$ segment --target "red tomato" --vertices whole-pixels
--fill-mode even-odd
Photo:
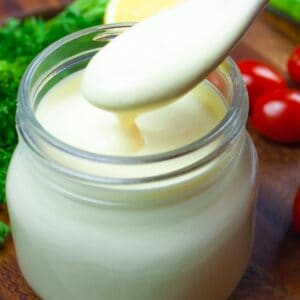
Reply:
[[[295,82],[300,83],[300,44],[291,55],[288,61],[288,69],[290,76]]]
[[[258,61],[250,60],[238,60],[237,63],[242,75],[243,79],[248,91],[250,103],[250,107],[251,111],[256,98],[266,92],[269,91],[286,87],[285,81],[281,74],[275,69],[267,64]]]
[[[255,128],[263,135],[278,142],[291,143],[295,143],[300,142],[300,91],[287,89],[282,89],[268,92],[257,98],[253,107],[253,111],[250,119],[253,126]]]
[[[298,188],[298,191],[295,198],[293,208],[293,223],[295,230],[299,232],[300,234],[300,188]]]

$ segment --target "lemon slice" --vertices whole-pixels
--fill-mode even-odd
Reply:
[[[139,22],[163,9],[169,8],[181,2],[186,0],[110,0],[107,6],[105,14],[104,21],[107,25],[109,23],[126,22]]]

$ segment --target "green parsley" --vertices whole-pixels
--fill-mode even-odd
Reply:
[[[289,17],[295,21],[300,22],[300,0],[270,0],[269,2],[269,6],[277,11],[282,13]]]
[[[2,223],[0,223],[0,247],[2,247],[5,242],[5,240],[9,234],[10,230],[8,226],[6,224]]]

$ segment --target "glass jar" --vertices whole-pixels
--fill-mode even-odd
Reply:
[[[48,300],[92,300],[96,299],[115,300],[209,300],[226,299],[232,292],[244,272],[251,252],[254,219],[257,163],[255,150],[245,128],[248,112],[247,95],[240,75],[233,61],[229,59],[206,79],[222,96],[228,108],[228,112],[220,124],[206,136],[188,145],[170,152],[146,156],[132,157],[102,156],[71,147],[47,133],[35,118],[35,111],[43,95],[64,77],[83,68],[97,51],[117,35],[128,28],[128,23],[91,28],[78,32],[56,42],[40,54],[29,67],[23,78],[19,91],[17,122],[19,142],[10,164],[7,180],[7,199],[13,235],[19,264],[27,281],[42,298]]]

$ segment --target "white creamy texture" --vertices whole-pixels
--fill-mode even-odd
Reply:
[[[135,124],[130,116],[125,115],[118,117],[112,113],[97,108],[86,101],[80,92],[80,87],[83,71],[79,71],[63,80],[46,94],[37,108],[36,117],[46,130],[57,138],[70,145],[91,152],[103,154],[134,155],[144,155],[164,152],[176,149],[194,141],[209,133],[223,118],[227,110],[221,96],[205,81],[175,103],[138,116]],[[119,123],[123,117],[123,123]]]
[[[266,0],[214,0],[210,1],[190,0],[164,11],[136,25],[116,38],[96,54],[89,64],[84,75],[82,90],[86,98],[96,106],[109,110],[129,110],[134,108],[152,106],[158,103],[169,101],[175,99],[193,87],[221,62],[244,32]]]
[[[33,162],[25,144],[21,141],[14,155],[9,170],[6,187],[9,211],[19,264],[26,279],[36,292],[45,300],[200,300],[224,300],[228,298],[244,271],[251,251],[254,204],[254,186],[255,172],[253,147],[247,142],[235,154],[235,161],[213,178],[213,184],[205,187],[195,182],[178,183],[160,188],[150,187],[131,190],[131,186],[124,186],[122,190],[111,190],[111,197],[118,201],[123,196],[129,203],[135,196],[141,205],[137,208],[128,205],[122,206],[91,204],[76,198],[80,195],[89,195],[98,201],[102,200],[107,201],[105,188],[98,187],[90,192],[91,187],[74,182],[78,187],[78,195],[74,189],[67,190],[67,194],[62,193],[61,189],[66,189],[67,180],[58,173],[44,172]],[[163,205],[156,207],[147,207],[145,198],[152,203],[159,201]],[[169,194],[173,194],[172,205],[166,199]],[[57,190],[52,187],[53,183],[59,183],[61,188]]]
[[[242,134],[239,140],[229,153],[225,152],[212,162],[185,175],[146,184],[112,186],[81,181],[44,166],[33,154],[21,138],[10,165],[6,186],[9,211],[19,264],[26,279],[43,300],[183,300],[222,300],[228,298],[243,273],[251,251],[254,206],[255,174],[255,157],[253,148]],[[80,92],[82,71],[68,77],[54,87],[44,96],[36,111],[36,118],[48,132],[69,145],[92,152],[104,154],[141,155],[164,152],[183,146],[209,133],[222,119],[227,111],[221,96],[205,81],[190,91],[215,60],[217,54],[220,59],[223,54],[218,52],[231,31],[222,20],[236,19],[246,5],[257,1],[227,1],[215,8],[211,2],[197,0],[199,10],[182,20],[180,11],[175,9],[171,15],[166,12],[156,17],[172,21],[139,42],[145,46],[134,47],[133,38],[122,36],[110,48],[105,46],[88,67],[84,83],[85,93],[95,105],[111,109],[144,106],[153,101],[168,100],[190,89],[187,94],[168,106],[140,115],[130,114],[119,116],[97,108],[86,101]],[[49,159],[90,175],[99,174],[106,176],[150,176],[186,166],[211,152],[205,148],[200,155],[184,156],[177,161],[167,160],[158,165],[152,164],[137,166],[139,171],[133,172],[118,165],[99,170],[98,164],[92,161],[88,164],[50,146],[44,147]],[[137,60],[132,68],[129,60],[114,58],[123,44],[125,57],[131,49],[130,57]],[[201,56],[194,48],[191,37],[195,37],[196,45],[203,44],[202,51],[213,51],[213,55]],[[140,38],[152,26],[150,21],[134,28]],[[203,26],[204,37],[197,37],[196,24]],[[215,9],[213,22],[209,18],[208,8]],[[172,34],[165,42],[162,36],[171,30]],[[170,45],[181,45],[171,49]],[[163,55],[155,57],[154,53]]]
[[[19,264],[26,279],[43,300],[97,300],[101,299],[110,300],[222,300],[227,299],[235,287],[246,267],[251,251],[255,202],[255,160],[253,146],[242,136],[229,153],[225,152],[212,162],[185,175],[147,184],[113,186],[83,183],[65,176],[39,163],[22,140],[16,149],[9,169],[6,188],[12,228]],[[82,149],[97,152],[113,152],[117,141],[118,151],[131,153],[132,149],[127,149],[135,135],[130,133],[130,139],[124,138],[115,115],[97,108],[86,101],[80,93],[79,83],[82,76],[82,70],[62,80],[45,95],[38,107],[36,115],[41,124],[53,135],[67,143]],[[189,142],[209,132],[224,116],[226,109],[221,97],[207,82],[203,82],[186,96],[170,105],[138,117],[136,126],[145,142],[136,153],[143,154],[169,150]],[[201,155],[184,156],[176,161],[163,161],[159,167],[155,164],[141,165],[137,172],[132,172],[128,167],[114,166],[110,164],[104,169],[94,162],[87,164],[50,147],[42,150],[49,153],[49,160],[53,159],[76,170],[94,174],[103,173],[106,177],[115,174],[128,176],[147,176],[149,171],[161,174],[172,167],[176,169],[190,164],[195,157],[208,154],[207,148]]]

